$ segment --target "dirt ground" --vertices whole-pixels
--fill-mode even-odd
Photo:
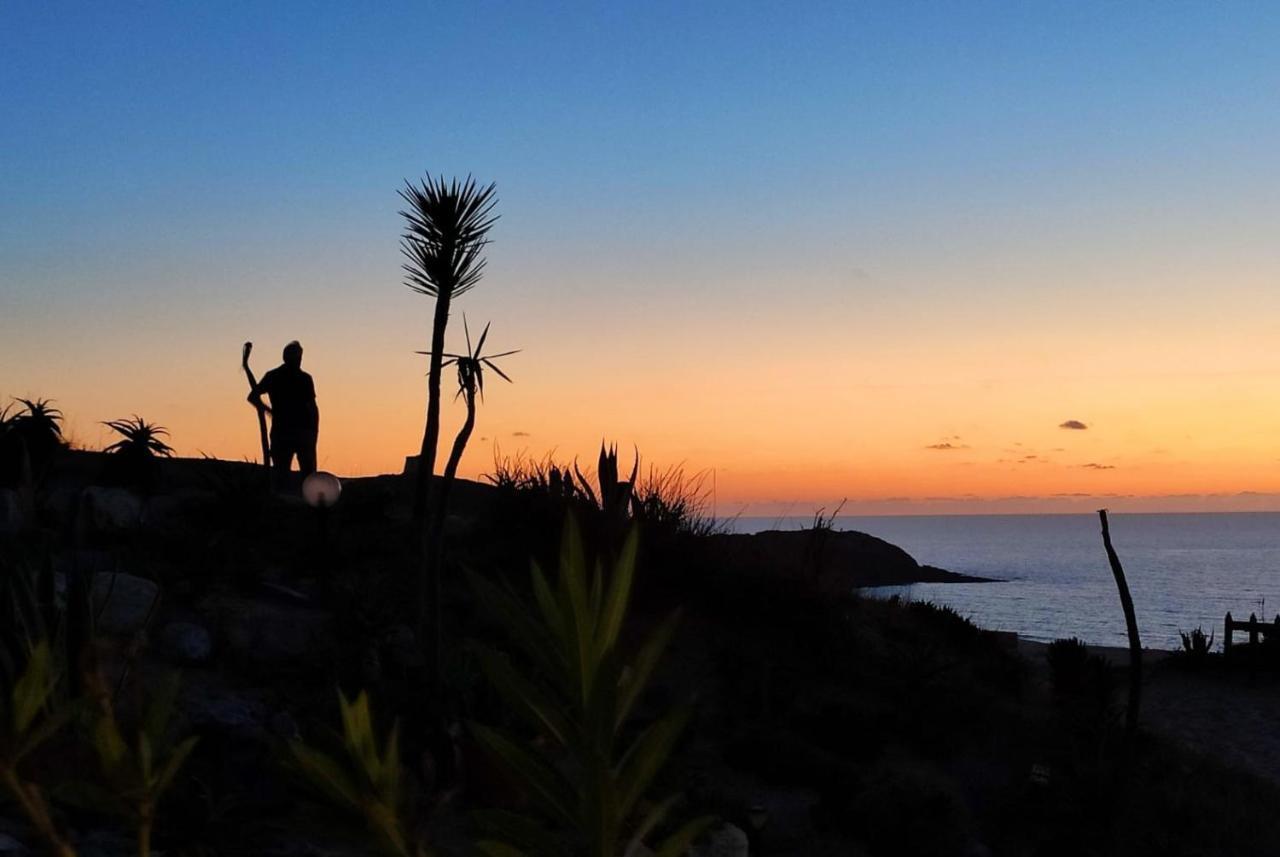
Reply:
[[[1170,652],[1147,650],[1144,654],[1144,681],[1141,719],[1144,725],[1207,755],[1280,784],[1280,676],[1264,672],[1252,677],[1246,671],[1228,672],[1217,669],[1190,671],[1169,660]],[[1048,672],[1044,654],[1048,644],[1019,639],[1017,649],[1047,682]],[[1120,648],[1090,647],[1120,668],[1128,664],[1128,651]]]

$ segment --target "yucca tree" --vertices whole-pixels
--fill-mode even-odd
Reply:
[[[408,207],[400,212],[407,224],[401,242],[407,286],[416,292],[435,298],[430,354],[427,413],[416,478],[414,513],[420,524],[426,524],[430,483],[436,460],[440,418],[440,391],[445,335],[452,301],[475,286],[481,278],[485,267],[484,249],[488,242],[488,232],[497,218],[493,213],[496,200],[494,183],[481,188],[469,175],[464,181],[428,175],[417,184],[409,182],[398,192]]]
[[[489,857],[633,857],[641,853],[678,857],[710,822],[706,817],[685,823],[647,851],[646,844],[667,821],[680,800],[677,793],[652,802],[647,795],[689,720],[687,708],[671,710],[634,735],[630,717],[675,630],[676,614],[660,624],[630,658],[619,643],[629,607],[638,546],[638,531],[633,528],[607,575],[600,562],[590,566],[577,524],[569,515],[562,534],[558,580],[550,582],[535,562],[531,568],[536,606],[527,606],[512,592],[472,572],[471,584],[488,613],[505,628],[525,664],[516,664],[491,647],[479,646],[479,662],[489,682],[542,740],[529,742],[518,736],[473,723],[471,729],[479,743],[514,776],[527,792],[530,815],[488,811],[480,818],[489,836],[477,845]]]
[[[466,354],[444,353],[442,367],[456,364],[458,389],[455,398],[463,398],[467,411],[466,418],[456,437],[446,464],[436,502],[432,505],[427,534],[427,565],[425,577],[430,588],[432,619],[430,632],[433,636],[430,654],[434,678],[438,679],[440,671],[442,620],[441,580],[443,561],[443,527],[449,495],[461,458],[475,425],[477,398],[484,399],[484,371],[486,367],[511,384],[511,379],[492,361],[518,353],[514,351],[485,355],[483,350],[490,327],[487,323],[474,349],[464,315],[464,329],[467,346]]]

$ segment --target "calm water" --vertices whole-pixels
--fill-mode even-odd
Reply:
[[[879,589],[881,594],[897,593],[952,606],[984,627],[1015,632],[1042,641],[1074,635],[1093,644],[1127,646],[1123,616],[1102,543],[1097,515],[985,516],[841,517],[835,527],[867,532],[902,547],[920,562],[963,573],[998,578],[1003,582],[983,584],[927,584]],[[1214,629],[1219,644],[1223,617],[1229,609],[1237,619],[1254,612],[1270,621],[1280,606],[1280,513],[1244,513],[1236,514],[1111,514],[1112,541],[1123,563],[1136,608],[1143,645],[1150,648],[1178,649],[1178,632],[1200,626]],[[809,520],[743,517],[733,524],[737,532],[798,528]]]

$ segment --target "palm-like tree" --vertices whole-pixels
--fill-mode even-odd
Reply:
[[[496,201],[494,183],[481,188],[470,176],[463,181],[428,174],[419,184],[408,183],[398,192],[408,207],[399,213],[407,220],[400,248],[405,257],[406,285],[414,291],[435,298],[428,380],[428,406],[415,487],[415,517],[421,524],[427,521],[430,481],[434,471],[439,433],[440,387],[444,349],[444,339],[452,300],[474,287],[482,276],[485,264],[483,251],[488,242],[487,233],[497,218],[492,212]]]
[[[495,184],[479,187],[470,176],[463,181],[427,176],[417,186],[409,182],[398,192],[408,207],[400,212],[407,222],[401,243],[407,287],[435,299],[428,377],[427,413],[415,484],[414,517],[423,529],[423,568],[419,583],[419,640],[432,640],[436,647],[428,655],[434,685],[439,685],[439,620],[428,628],[428,595],[434,592],[434,613],[440,616],[438,566],[432,544],[432,529],[428,512],[430,487],[436,461],[440,418],[440,382],[444,353],[444,339],[452,300],[474,287],[483,274],[488,232],[494,222]]]
[[[467,416],[455,439],[445,468],[436,502],[432,507],[428,526],[427,545],[426,575],[432,606],[432,641],[431,660],[436,680],[440,674],[441,635],[442,627],[441,571],[443,562],[443,526],[449,495],[462,455],[475,426],[477,397],[483,401],[484,389],[484,369],[488,368],[510,384],[512,380],[492,361],[518,353],[518,350],[486,355],[483,350],[490,327],[487,323],[474,348],[464,316],[464,330],[467,348],[466,354],[418,352],[439,360],[442,367],[456,364],[458,389],[455,398],[462,397],[467,409]]]
[[[492,361],[519,353],[515,350],[486,355],[482,352],[491,325],[486,325],[474,347],[472,343],[464,315],[464,331],[468,351],[464,354],[446,353],[440,354],[442,367],[456,365],[458,388],[454,398],[463,398],[467,411],[467,416],[455,440],[445,467],[439,501],[432,519],[443,519],[448,491],[455,477],[460,460],[474,428],[477,397],[482,402],[484,397],[484,368],[490,369],[509,384],[513,381]],[[416,353],[430,355],[430,351]]]

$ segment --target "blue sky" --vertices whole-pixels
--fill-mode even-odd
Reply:
[[[338,4],[279,3],[6,3],[0,9],[0,302],[3,307],[0,392],[21,393],[154,374],[155,354],[189,348],[193,368],[239,338],[345,337],[362,372],[385,373],[416,344],[427,312],[398,283],[396,187],[426,170],[497,180],[503,216],[474,312],[509,326],[518,342],[553,365],[590,347],[569,340],[606,322],[625,327],[632,354],[609,370],[626,379],[650,366],[676,373],[683,358],[715,360],[689,341],[775,327],[779,344],[847,332],[869,343],[936,315],[1010,341],[1101,300],[1130,313],[1158,304],[1152,324],[1172,338],[1205,312],[1222,327],[1276,305],[1259,284],[1275,272],[1280,6],[1242,3],[516,4]],[[192,409],[174,379],[156,379],[138,404],[181,413]],[[836,354],[851,373],[884,355]],[[30,356],[51,340],[68,344],[57,361]],[[219,434],[201,442],[251,448],[251,440]],[[681,452],[707,453],[710,439]]]

